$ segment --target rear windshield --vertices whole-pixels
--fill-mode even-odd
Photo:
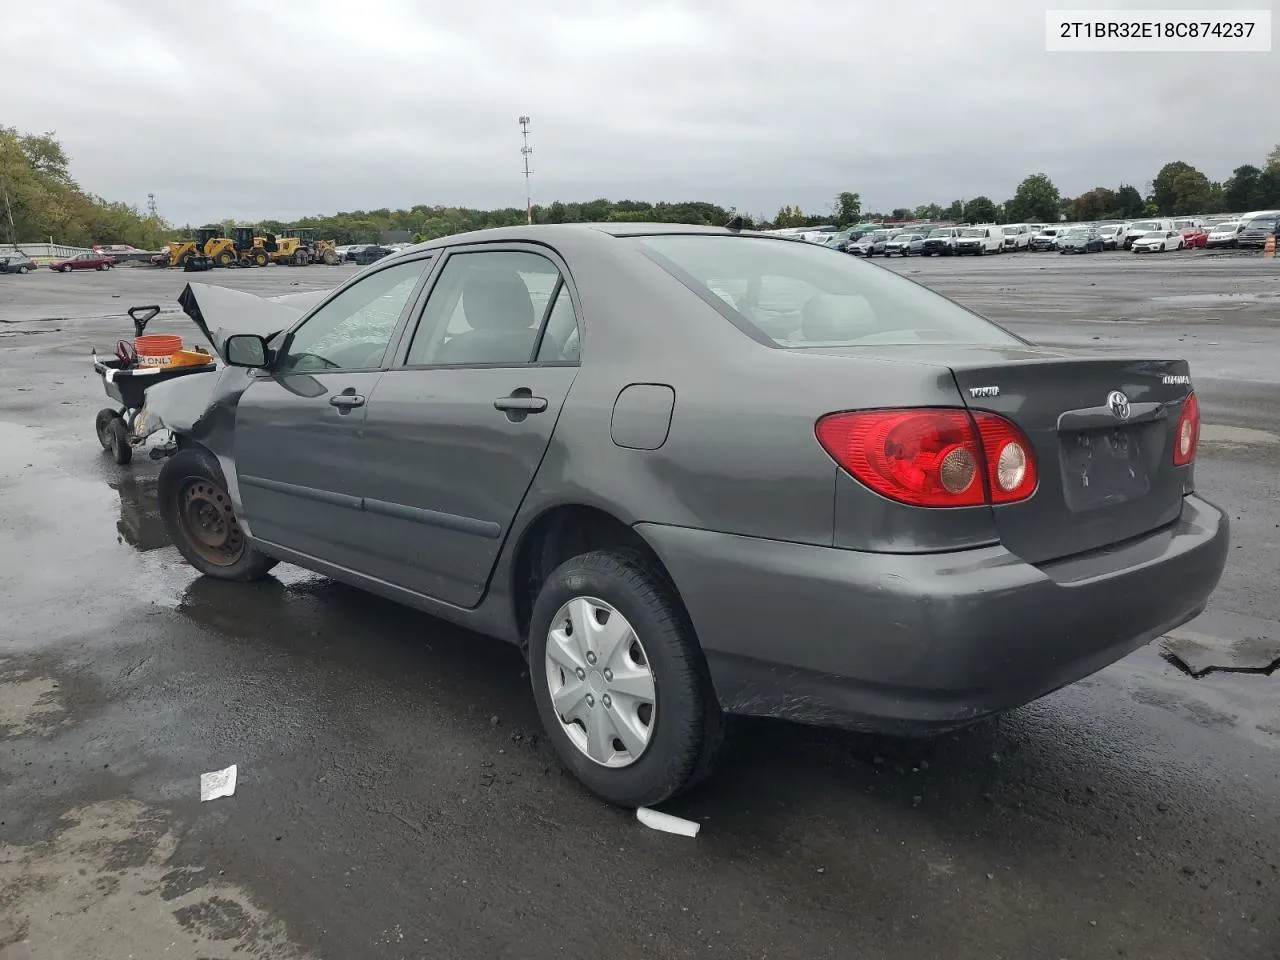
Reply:
[[[736,325],[786,348],[933,343],[1008,345],[1023,342],[994,324],[918,284],[885,269],[821,247],[793,244],[757,237],[670,235],[636,238],[649,257],[713,305]]]

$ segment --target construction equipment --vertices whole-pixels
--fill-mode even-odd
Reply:
[[[276,263],[301,266],[311,264],[336,264],[339,258],[336,252],[336,240],[316,240],[314,230],[306,228],[292,228],[283,232],[277,240],[277,251],[271,256]]]
[[[188,271],[209,269],[215,262],[206,251],[207,244],[220,232],[220,228],[212,227],[197,228],[195,239],[171,241],[168,245],[168,266],[180,266]]]
[[[204,251],[219,267],[242,266],[265,266],[271,261],[264,238],[254,236],[253,227],[234,227],[230,238],[215,236],[207,240],[204,246]]]

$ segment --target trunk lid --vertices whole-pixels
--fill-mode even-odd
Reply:
[[[1173,444],[1184,399],[1190,391],[1188,364],[1182,360],[1096,358],[1032,350],[1018,349],[1019,358],[993,363],[981,356],[951,359],[951,368],[964,401],[971,409],[992,411],[1017,424],[1034,447],[1039,471],[1039,487],[1027,501],[993,507],[997,531],[1006,548],[1030,563],[1038,563],[1091,550],[1136,537],[1174,521],[1179,516],[1190,469],[1173,465]]]
[[[1183,403],[1191,389],[1188,366],[1185,360],[1086,356],[1029,345],[1000,347],[923,345],[855,348],[832,351],[949,368],[968,408],[994,412],[1016,424],[1026,435],[1035,452],[1040,484],[1029,500],[992,507],[997,533],[1006,548],[1029,563],[1042,563],[1134,538],[1178,519],[1193,467],[1173,465],[1173,446]],[[1108,402],[1113,390],[1125,394],[1129,416],[1121,419]]]

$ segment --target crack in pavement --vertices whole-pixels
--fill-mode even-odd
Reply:
[[[1174,652],[1165,651],[1161,653],[1162,658],[1181,671],[1194,679],[1199,679],[1213,673],[1253,674],[1271,677],[1280,667],[1280,656],[1267,665],[1253,666],[1210,665],[1197,670],[1186,662]]]

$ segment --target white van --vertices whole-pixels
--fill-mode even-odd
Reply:
[[[1029,246],[1032,232],[1029,224],[1022,223],[1020,224],[1009,224],[1002,226],[1004,251],[1009,252],[1026,251]]]
[[[1174,230],[1173,221],[1169,219],[1149,219],[1134,221],[1128,224],[1125,231],[1123,242],[1124,249],[1131,249],[1133,242],[1150,233],[1165,234]]]
[[[1127,226],[1123,223],[1098,225],[1097,230],[1103,239],[1104,250],[1117,250],[1124,242]]]
[[[978,256],[990,253],[1000,253],[1003,248],[1004,232],[1000,226],[991,224],[968,227],[961,229],[955,243],[955,255],[973,254]]]

